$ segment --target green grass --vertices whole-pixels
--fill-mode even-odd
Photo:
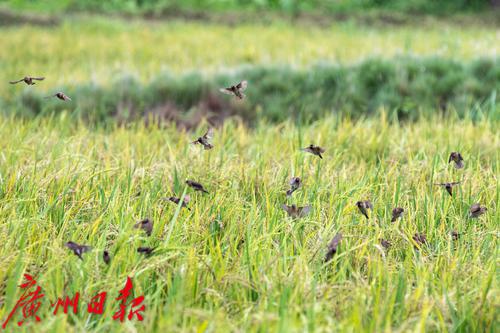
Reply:
[[[53,332],[100,331],[255,331],[301,332],[306,331],[494,331],[498,324],[498,275],[496,269],[498,255],[499,151],[498,121],[432,117],[408,124],[389,122],[385,116],[357,121],[329,117],[305,127],[288,122],[272,125],[261,122],[252,130],[237,122],[228,122],[215,132],[214,149],[206,152],[188,143],[206,128],[202,125],[196,133],[178,132],[172,125],[162,129],[135,124],[108,130],[90,129],[65,113],[56,117],[27,120],[0,118],[0,242],[2,290],[0,315],[3,319],[19,295],[16,287],[25,271],[35,274],[49,299],[80,291],[82,303],[99,290],[108,290],[112,298],[124,284],[126,276],[133,276],[137,295],[146,295],[146,321],[119,325],[110,320],[117,302],[110,300],[104,317],[88,317],[81,302],[79,316],[51,315],[47,298],[41,310],[43,320],[40,324],[27,323],[23,331]],[[191,213],[183,209],[177,216],[175,206],[161,201],[161,197],[185,192],[184,178],[198,179],[210,190],[209,196],[192,193]],[[295,222],[286,217],[280,207],[283,202],[313,205],[312,214]],[[330,264],[322,263],[327,243],[338,230],[345,234],[338,253]],[[68,240],[89,244],[95,248],[80,261],[62,246]],[[354,204],[359,199],[372,199],[375,209],[369,222],[359,214]],[[290,176],[302,176],[305,185],[288,201],[284,194]],[[152,237],[133,229],[133,224],[145,216],[155,220]],[[431,183],[463,179],[453,198]],[[478,220],[467,219],[468,208],[477,201],[487,206],[489,212]],[[312,142],[327,148],[323,161],[298,149]],[[447,164],[448,153],[461,151],[467,164],[461,171]],[[410,239],[415,232],[425,232],[429,243],[417,252]],[[148,259],[135,253],[136,246],[158,246],[157,253]],[[400,222],[390,223],[390,210],[399,205],[408,211]],[[386,254],[377,246],[379,237],[392,240],[393,246]],[[110,250],[113,262],[107,268],[101,258],[103,249]],[[463,234],[456,243],[449,236],[453,229]]]
[[[379,28],[342,23],[326,28],[307,26],[293,26],[288,23],[274,23],[269,26],[262,25],[242,24],[234,27],[202,23],[126,21],[115,19],[76,18],[57,27],[0,27],[0,77],[9,80],[29,74],[47,76],[46,81],[36,86],[39,91],[47,92],[61,86],[70,87],[90,82],[107,86],[117,76],[127,73],[147,82],[165,70],[174,73],[199,72],[212,73],[246,65],[287,65],[299,67],[306,67],[319,63],[354,64],[370,58],[391,59],[396,56],[432,56],[464,61],[480,58],[495,58],[499,54],[500,36],[495,28],[478,25],[462,26],[436,22],[422,25]],[[0,85],[0,97],[16,93],[16,87]]]

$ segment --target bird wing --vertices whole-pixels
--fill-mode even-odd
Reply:
[[[373,209],[373,205],[372,205],[371,201],[365,201],[365,204],[367,208],[372,209]]]
[[[30,79],[37,80],[41,81],[45,79],[45,77],[33,77]]]
[[[245,90],[247,88],[248,84],[249,83],[245,80],[243,81],[242,81],[236,85],[236,88],[240,90]]]
[[[213,132],[214,134],[213,128],[210,127],[204,135],[203,137],[207,140],[211,140],[213,137]]]
[[[21,80],[13,81],[9,81],[10,84],[15,84],[23,81],[25,79],[19,79]]]
[[[299,216],[302,217],[306,216],[311,210],[312,207],[309,205],[303,207],[299,207]]]
[[[233,91],[229,88],[223,88],[219,89],[219,91],[225,94],[232,95],[234,95]]]
[[[450,163],[453,159],[453,153],[451,153],[449,157],[448,163]]]
[[[290,216],[291,212],[291,207],[290,207],[285,204],[283,204],[282,207],[284,211],[286,211]]]
[[[328,245],[328,249],[331,250],[336,250],[342,238],[342,233],[338,232],[329,243]]]

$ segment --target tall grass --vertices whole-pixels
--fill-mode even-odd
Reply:
[[[498,323],[498,279],[495,265],[498,256],[499,150],[498,122],[435,116],[415,123],[399,124],[384,117],[355,121],[333,116],[300,128],[289,121],[273,126],[261,121],[252,131],[238,122],[228,122],[215,132],[214,149],[206,152],[187,143],[206,129],[203,125],[194,133],[180,132],[173,126],[161,129],[140,123],[106,130],[91,130],[65,113],[28,121],[3,117],[0,122],[0,242],[2,292],[0,314],[3,319],[20,293],[16,287],[25,271],[38,276],[47,297],[53,301],[56,297],[80,291],[85,301],[98,290],[107,290],[112,297],[123,285],[126,276],[133,276],[137,293],[146,295],[146,320],[142,323],[132,322],[121,326],[110,319],[117,303],[110,299],[104,317],[87,316],[82,306],[78,315],[52,317],[47,300],[41,309],[42,323],[27,322],[19,331],[58,332],[95,331],[274,331],[291,332],[314,331],[494,331]],[[287,218],[280,207],[283,202],[313,205],[310,216],[296,221]],[[328,265],[322,262],[327,243],[338,230],[345,234],[336,256]],[[181,210],[160,198],[187,191],[192,196],[191,211]],[[81,261],[62,246],[68,239],[95,247]],[[370,221],[359,214],[354,204],[358,199],[371,199],[375,208]],[[323,160],[299,151],[300,146],[316,143],[328,149]],[[488,206],[488,214],[477,220],[467,219],[469,206],[476,201]],[[446,162],[450,151],[461,151],[467,164],[463,170],[456,170]],[[285,192],[290,176],[301,176],[305,186],[287,200]],[[134,222],[149,216],[155,223],[151,238],[133,227]],[[199,180],[211,192],[207,196],[185,189],[184,178]],[[433,182],[464,180],[452,198]],[[425,232],[429,243],[416,251],[410,237],[416,232]],[[390,210],[401,205],[407,212],[402,220],[390,224]],[[136,246],[157,246],[156,254],[148,258],[136,254]],[[113,255],[110,267],[104,265],[100,256],[105,248]],[[391,239],[393,246],[387,253],[379,245],[379,238]],[[449,233],[456,229],[462,236],[453,242]]]

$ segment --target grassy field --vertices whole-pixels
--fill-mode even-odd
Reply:
[[[47,76],[46,81],[37,86],[37,90],[45,92],[60,86],[71,87],[84,83],[109,84],[115,78],[126,73],[144,81],[157,77],[159,73],[168,71],[174,74],[196,71],[208,74],[223,71],[247,65],[286,65],[302,67],[320,63],[351,64],[371,58],[391,59],[395,56],[432,56],[464,61],[480,58],[495,58],[499,55],[500,35],[498,29],[491,27],[481,27],[480,22],[466,27],[437,22],[412,26],[373,27],[343,23],[333,25],[329,28],[309,26],[293,26],[288,23],[274,23],[269,26],[245,24],[234,26],[184,22],[154,23],[137,20],[128,22],[110,19],[77,18],[55,27],[5,27],[0,29],[0,76],[9,80],[29,74]],[[0,97],[4,98],[17,92],[18,87],[0,85]]]
[[[41,309],[42,322],[23,324],[24,331],[63,332],[119,329],[123,331],[276,331],[287,332],[314,331],[494,331],[498,324],[498,277],[496,269],[498,255],[499,149],[498,122],[432,118],[409,124],[389,123],[384,116],[353,122],[330,117],[304,128],[288,122],[277,125],[258,124],[253,131],[232,120],[215,131],[214,149],[207,152],[189,144],[197,134],[177,131],[173,126],[161,129],[137,124],[101,131],[75,123],[64,112],[61,116],[25,121],[2,117],[0,148],[0,240],[1,280],[5,281],[0,315],[3,319],[19,294],[17,287],[24,271],[36,275],[48,299],[81,291],[82,302],[101,289],[115,296],[128,276],[133,276],[137,295],[146,295],[146,321],[119,325],[110,319],[117,303],[109,301],[104,317],[87,316],[81,304],[80,314],[52,316],[47,299]],[[295,221],[287,217],[281,207],[282,203],[312,204],[311,215]],[[327,242],[339,231],[345,234],[335,258],[328,264],[323,263]],[[81,261],[63,246],[69,240],[95,247]],[[186,193],[192,196],[189,212],[161,198]],[[375,208],[369,221],[356,210],[356,200],[371,199]],[[298,149],[312,142],[326,147],[323,161]],[[487,214],[476,220],[467,218],[469,207],[477,201],[489,207]],[[291,176],[301,176],[305,185],[288,200],[285,194]],[[450,151],[460,151],[465,159],[465,169],[457,170],[446,162]],[[210,191],[208,195],[197,194],[183,185],[186,178],[198,180]],[[150,238],[132,225],[146,216],[155,222]],[[432,183],[462,180],[453,197]],[[416,250],[411,236],[417,232],[426,233],[428,244]],[[391,224],[390,211],[398,205],[407,209],[403,219]],[[158,247],[150,258],[136,253],[137,246]],[[379,244],[380,237],[392,241],[392,247],[386,252]],[[109,267],[101,261],[104,248],[112,253]],[[459,241],[453,241],[450,234],[454,230],[460,233]],[[206,127],[202,125],[196,133],[202,133]]]

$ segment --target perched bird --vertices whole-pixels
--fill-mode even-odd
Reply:
[[[200,191],[204,193],[209,193],[200,183],[190,180],[186,180],[186,184],[192,188],[196,191]]]
[[[109,265],[111,259],[109,254],[107,250],[104,250],[103,253],[103,260],[105,263],[105,264]]]
[[[458,152],[452,152],[449,157],[449,163],[453,161],[454,163],[455,168],[460,169],[464,167],[463,159],[462,155]]]
[[[459,239],[460,235],[457,231],[453,230],[451,233],[451,235],[452,239],[456,241],[457,240]]]
[[[385,249],[389,249],[392,245],[390,241],[384,239],[380,239],[380,243]]]
[[[327,247],[327,252],[325,256],[324,262],[327,262],[331,260],[336,253],[337,251],[338,246],[342,238],[342,233],[338,232],[329,243]]]
[[[402,217],[404,213],[404,209],[400,207],[399,207],[392,209],[392,215],[391,222],[395,222],[398,218]]]
[[[227,94],[232,95],[242,100],[245,96],[242,91],[243,91],[247,88],[248,82],[244,80],[235,85],[225,88],[218,89],[220,90],[220,92]]]
[[[424,233],[415,233],[412,238],[418,246],[421,246],[427,243],[427,241],[426,237]],[[416,245],[415,248],[418,248]]]
[[[152,253],[155,249],[154,248],[146,247],[138,247],[137,250],[138,253],[140,253],[144,254],[148,256],[152,254]]]
[[[362,214],[368,219],[369,219],[368,213],[368,209],[372,209],[373,211],[373,207],[372,203],[368,200],[364,201],[360,201],[356,202],[356,205]]]
[[[295,218],[300,218],[306,216],[311,210],[311,206],[309,205],[302,207],[297,207],[294,203],[290,206],[283,204],[282,207],[287,213],[290,217]]]
[[[434,185],[443,186],[449,194],[451,196],[453,196],[452,192],[452,188],[457,185],[461,183],[460,181],[458,182],[441,183],[437,183]]]
[[[44,98],[50,98],[55,97],[63,101],[71,101],[71,98],[63,93],[64,92],[57,92],[57,93],[53,95],[47,96]]]
[[[323,158],[321,154],[325,152],[325,149],[321,148],[320,146],[316,146],[312,144],[311,143],[308,147],[300,149],[303,151],[310,153],[319,157],[322,159]]]
[[[88,252],[92,249],[90,246],[86,245],[80,245],[74,242],[70,241],[66,243],[65,242],[65,246],[71,250],[72,250],[74,254],[78,256],[81,260],[83,260],[82,255],[83,253]]]
[[[187,208],[190,212],[191,209],[187,206],[187,202],[188,204],[190,200],[190,196],[189,195],[185,195],[183,201],[181,205],[181,207]],[[171,197],[168,198],[168,200],[178,205],[180,201],[180,198],[171,196]]]
[[[139,222],[134,225],[134,228],[139,228],[143,230],[144,230],[147,235],[147,236],[151,236],[151,235],[153,228],[153,221],[152,221],[148,219],[145,219]]]
[[[213,136],[213,129],[211,128],[209,128],[206,133],[202,136],[196,139],[196,140],[190,143],[195,144],[201,144],[204,148],[206,150],[212,149],[214,147],[213,146],[210,142]]]
[[[291,196],[293,192],[294,192],[298,189],[299,189],[302,184],[301,179],[298,177],[293,177],[292,179],[291,177],[289,184],[290,184],[290,188],[286,193],[287,196]]]
[[[19,80],[15,81],[11,81],[8,83],[12,84],[16,84],[22,82],[26,83],[28,85],[35,85],[36,83],[32,81],[36,80],[41,81],[45,79],[44,77],[35,77],[27,76]]]
[[[488,209],[484,206],[482,206],[478,203],[476,203],[472,205],[469,212],[470,212],[470,218],[476,218],[484,214],[487,210]]]

